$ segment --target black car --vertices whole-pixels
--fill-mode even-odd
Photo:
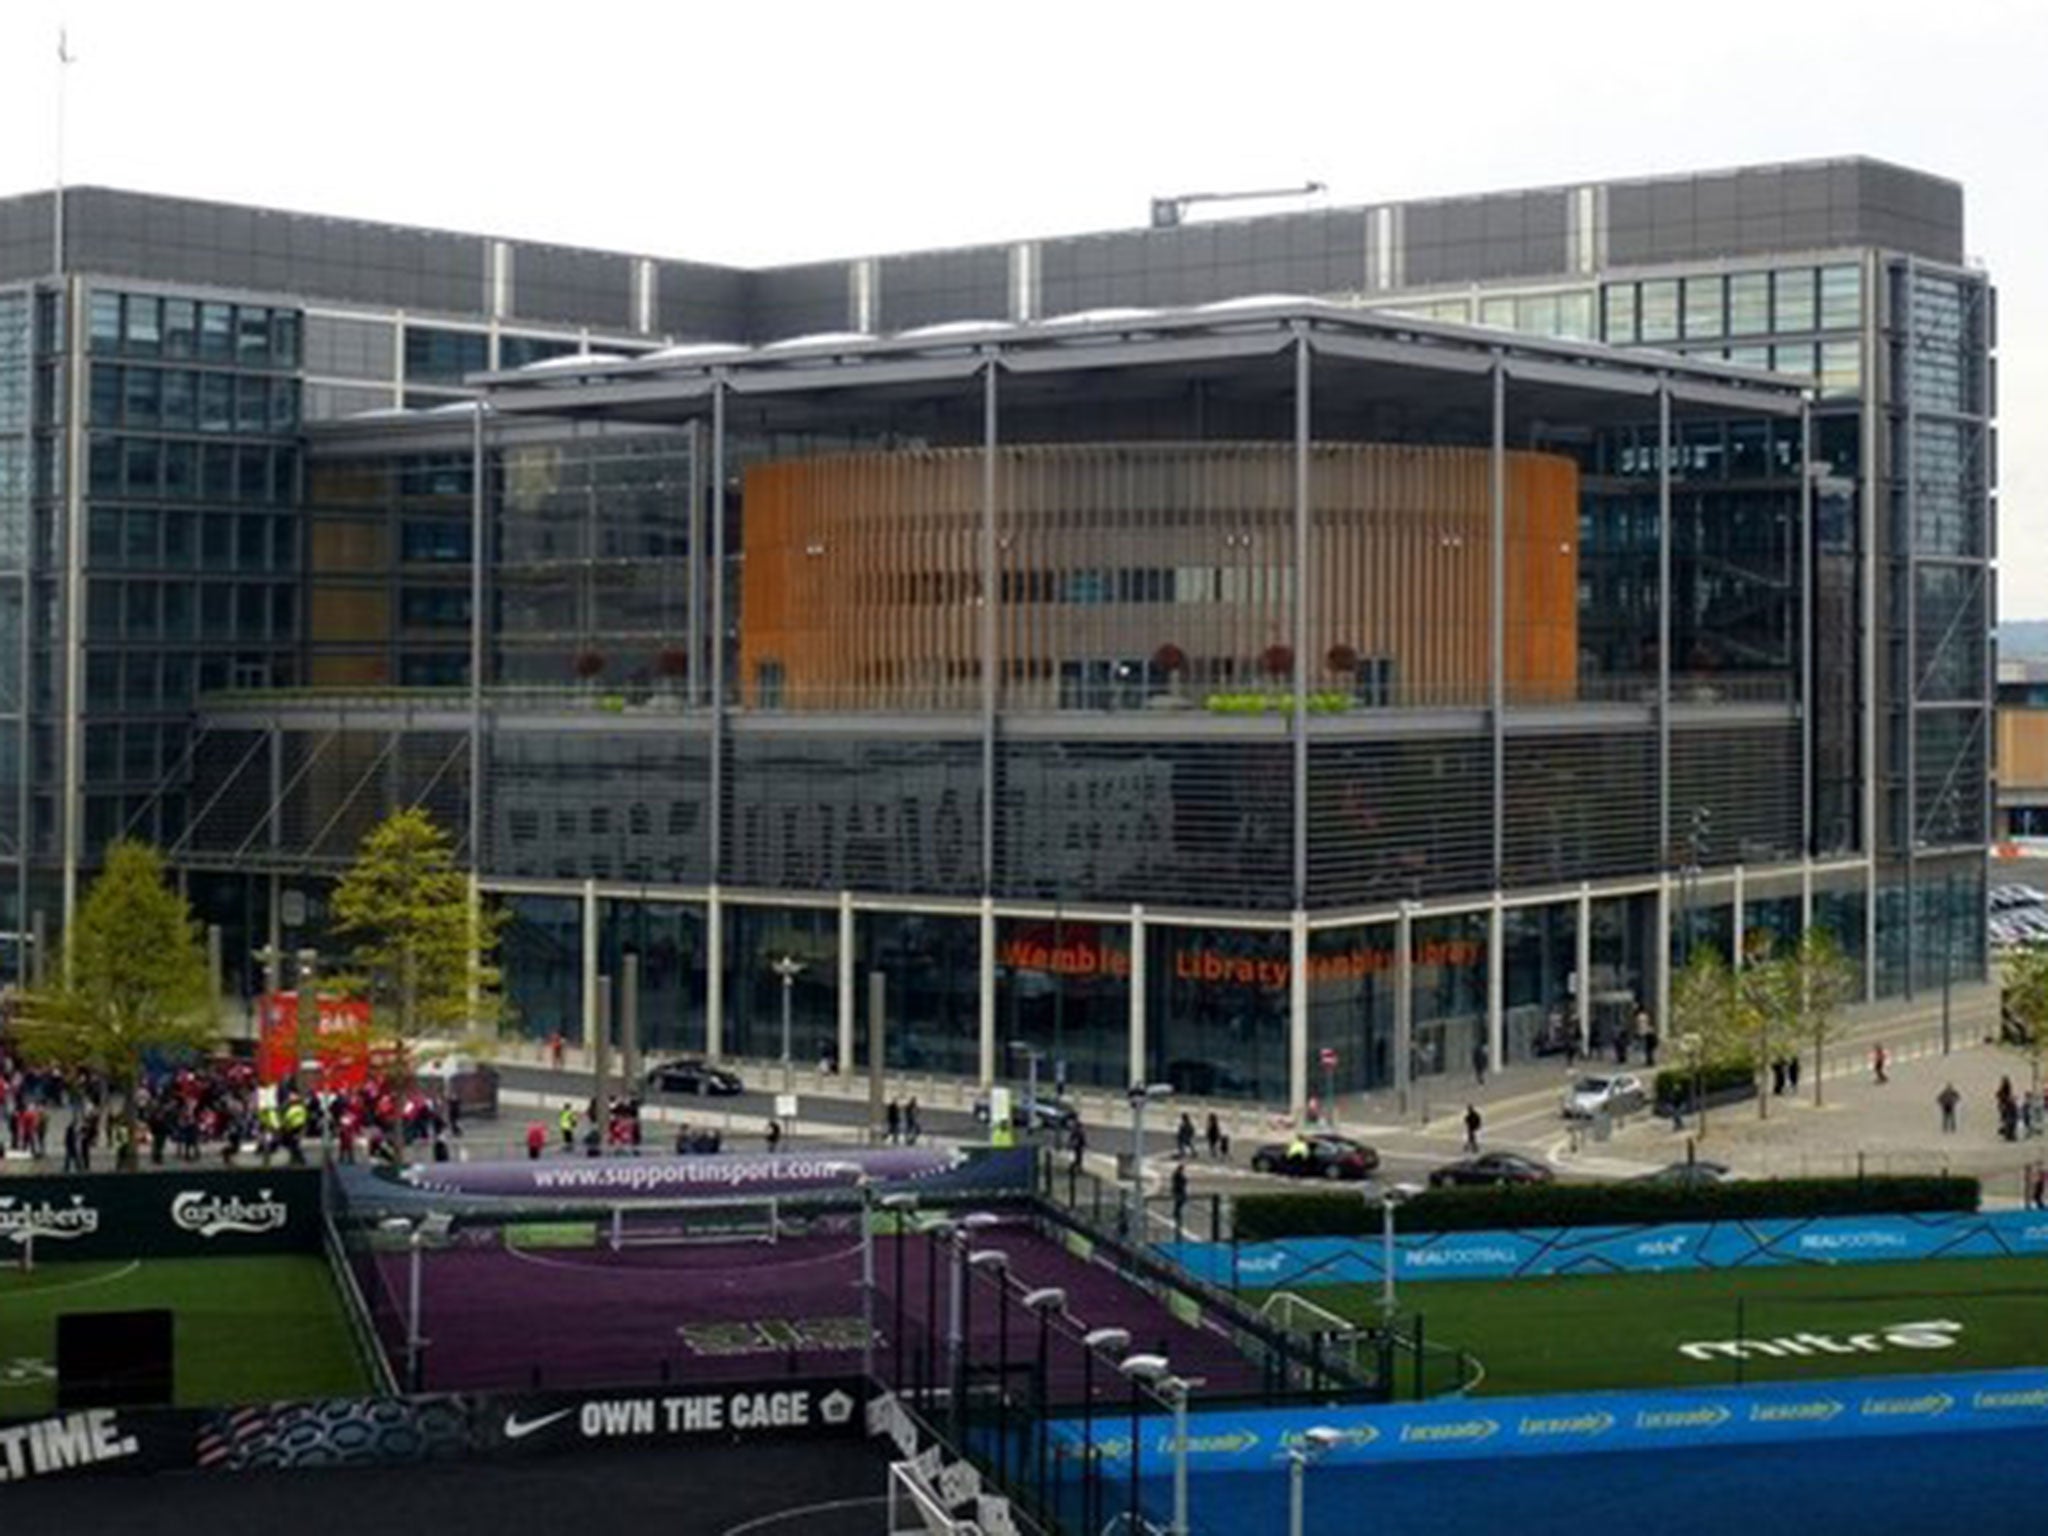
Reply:
[[[1379,1155],[1375,1149],[1348,1137],[1330,1133],[1317,1133],[1300,1138],[1298,1143],[1270,1143],[1257,1148],[1252,1155],[1251,1164],[1255,1171],[1297,1177],[1342,1180],[1363,1180],[1379,1167]]]
[[[645,1079],[650,1089],[657,1091],[712,1096],[737,1096],[745,1090],[742,1081],[735,1073],[699,1059],[685,1058],[655,1065],[646,1070]]]
[[[1533,1159],[1511,1152],[1491,1152],[1448,1164],[1431,1171],[1428,1181],[1431,1187],[1539,1184],[1554,1182],[1556,1175],[1550,1167]]]
[[[1690,1188],[1697,1188],[1725,1182],[1731,1177],[1731,1170],[1727,1165],[1705,1159],[1697,1159],[1687,1162],[1676,1162],[1650,1173],[1637,1177],[1633,1182]]]

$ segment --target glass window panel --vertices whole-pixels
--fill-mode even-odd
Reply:
[[[162,696],[167,706],[177,707],[190,701],[193,688],[193,658],[187,653],[166,653],[162,659]],[[185,595],[182,605],[187,613],[186,627],[189,632],[189,588],[179,588]],[[167,631],[169,626],[170,597],[166,594]]]
[[[87,618],[87,634],[94,640],[118,640],[121,614],[120,583],[109,580],[96,580],[88,583]]]
[[[1690,339],[1715,338],[1724,334],[1722,277],[1716,276],[1687,278],[1684,285],[1684,335]]]
[[[237,500],[246,505],[261,505],[269,500],[271,491],[270,470],[270,456],[267,449],[243,444],[237,450]]]
[[[183,359],[192,357],[196,350],[196,306],[193,301],[180,299],[166,299],[163,308],[163,355],[169,358]]]
[[[130,640],[155,640],[157,627],[158,595],[155,583],[147,581],[129,581],[125,587],[125,606],[126,634]],[[136,703],[131,693],[130,701],[131,707]]]
[[[1770,276],[1766,271],[1734,274],[1728,281],[1728,334],[1738,336],[1765,334],[1770,328]]]
[[[1593,293],[1589,290],[1557,295],[1557,324],[1554,334],[1565,339],[1591,340],[1594,336],[1593,313]]]
[[[225,639],[230,637],[233,609],[233,587],[220,583],[207,583],[201,589],[201,630],[204,637],[210,639]]]
[[[165,638],[171,640],[186,640],[192,637],[193,614],[191,585],[186,582],[167,582],[162,585],[162,624]]]
[[[299,385],[296,380],[275,379],[270,382],[269,396],[270,408],[269,431],[278,434],[286,434],[296,431],[299,417]]]
[[[201,430],[209,432],[225,432],[231,429],[233,422],[234,376],[228,374],[209,373],[200,375],[200,394],[199,423]]]
[[[267,588],[259,584],[249,584],[237,588],[236,617],[236,639],[247,641],[267,639]]]
[[[1823,342],[1819,349],[1819,371],[1822,397],[1840,397],[1856,395],[1860,390],[1860,342],[1852,341]]]
[[[227,514],[207,514],[202,520],[202,539],[201,558],[203,567],[210,572],[224,571],[229,568],[232,546],[232,518]]]
[[[110,565],[119,561],[121,548],[120,533],[120,514],[114,510],[96,508],[89,513],[87,523],[87,553],[90,564]]]
[[[271,364],[280,368],[294,368],[298,366],[301,328],[298,313],[276,309],[271,315]]]
[[[1485,325],[1503,328],[1512,328],[1515,323],[1515,301],[1510,298],[1487,298],[1481,302],[1480,322]]]
[[[96,433],[91,437],[88,458],[88,482],[91,493],[95,495],[120,495],[122,465],[122,442],[120,438]]]
[[[278,585],[271,588],[271,620],[273,637],[280,640],[293,638],[296,626],[296,588],[286,585]]]
[[[231,362],[233,358],[234,324],[233,309],[229,304],[207,303],[200,306],[199,355],[203,360],[217,362]]]
[[[156,564],[158,555],[159,514],[153,510],[137,509],[127,513],[124,520],[123,555],[125,563],[131,566],[148,567]]]
[[[1636,292],[1634,284],[1617,284],[1608,286],[1603,293],[1606,341],[1615,344],[1633,344],[1638,338],[1636,319]]]
[[[156,369],[131,367],[125,371],[125,396],[124,419],[128,427],[155,428],[160,424],[161,387],[159,374]]]
[[[1774,319],[1773,330],[1780,332],[1802,332],[1814,329],[1815,307],[1815,271],[1811,268],[1797,268],[1778,271],[1773,276]]]
[[[176,569],[190,568],[197,549],[194,526],[194,514],[182,511],[165,512],[163,520],[163,558],[166,566]]]
[[[240,365],[257,367],[268,366],[270,359],[270,316],[267,308],[244,306],[238,309],[236,319],[236,358]]]
[[[260,572],[266,568],[266,549],[267,519],[255,516],[244,516],[236,519],[236,559],[238,569],[249,572]]]
[[[244,375],[236,380],[236,398],[235,427],[238,432],[249,434],[263,434],[268,428],[268,413],[267,380],[259,376]]]
[[[1790,345],[1779,345],[1772,348],[1772,368],[1779,373],[1802,375],[1813,375],[1816,371],[1816,347],[1810,343]]]
[[[197,427],[197,377],[189,370],[173,369],[162,373],[162,419],[165,429],[189,431]]]
[[[1828,330],[1857,328],[1861,323],[1861,273],[1855,265],[1839,265],[1821,269],[1819,328]]]
[[[1676,339],[1679,333],[1679,282],[1675,279],[1643,282],[1640,286],[1640,341],[1655,342]]]
[[[125,350],[134,355],[153,357],[159,354],[161,347],[160,299],[149,295],[130,294],[125,297],[125,317],[124,338]]]
[[[145,438],[124,438],[123,491],[130,497],[155,499],[159,494],[161,459],[158,440]]]
[[[121,296],[117,293],[94,291],[89,300],[89,335],[90,351],[112,353],[119,349],[122,334],[121,319]]]
[[[93,425],[103,427],[118,427],[120,423],[124,384],[123,371],[118,365],[97,363],[91,367],[88,421]]]
[[[155,709],[158,697],[157,654],[154,650],[129,653],[124,663],[125,695],[130,710]],[[153,594],[156,589],[149,587],[142,587]]]
[[[234,491],[234,449],[230,444],[208,443],[202,447],[202,497],[209,502],[226,502],[232,499]]]

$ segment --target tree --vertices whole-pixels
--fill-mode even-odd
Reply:
[[[457,868],[447,835],[419,808],[395,811],[366,836],[356,859],[335,890],[331,905],[336,933],[345,943],[349,972],[335,981],[337,987],[361,992],[371,1003],[374,1030],[394,1038],[400,1047],[400,1074],[409,1070],[409,1047],[424,1037],[469,1035],[498,1019],[498,971],[489,964],[503,916],[472,905],[467,877]]]
[[[60,983],[27,997],[15,1032],[30,1057],[98,1074],[121,1098],[128,1157],[136,1145],[136,1092],[146,1052],[206,1051],[218,1040],[219,1020],[204,946],[185,899],[165,883],[162,857],[149,845],[124,840],[113,843],[66,936]]]
[[[1790,957],[1794,983],[1787,989],[1799,1034],[1813,1046],[1813,1101],[1817,1107],[1823,1103],[1825,1053],[1838,1014],[1856,994],[1861,984],[1855,967],[1833,934],[1826,929],[1808,926]]]
[[[2041,1087],[2044,1059],[2048,1057],[2048,944],[2030,943],[2009,951],[2003,960],[2001,1041],[2024,1054],[2030,1063],[2033,1090]]]
[[[1694,1077],[1693,1104],[1702,1138],[1706,1131],[1706,1109],[1702,1078],[1706,1068],[1740,1057],[1743,1045],[1736,979],[1723,956],[1710,945],[1698,945],[1675,979],[1672,991],[1673,1044]]]

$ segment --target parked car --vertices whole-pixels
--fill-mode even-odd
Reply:
[[[1630,1074],[1589,1074],[1576,1079],[1564,1094],[1562,1114],[1569,1119],[1589,1119],[1603,1113],[1616,1117],[1644,1109],[1648,1102],[1648,1094],[1640,1078]]]
[[[1259,1146],[1252,1155],[1251,1164],[1256,1171],[1287,1176],[1339,1180],[1362,1180],[1377,1170],[1380,1160],[1377,1150],[1352,1138],[1331,1133],[1316,1133],[1300,1138],[1300,1146],[1278,1142]]]
[[[697,1058],[682,1058],[653,1065],[646,1071],[645,1080],[649,1088],[656,1091],[723,1097],[740,1095],[744,1090],[744,1084],[737,1074]]]
[[[1431,1187],[1554,1183],[1556,1175],[1550,1167],[1531,1158],[1510,1152],[1490,1152],[1442,1166],[1431,1171],[1428,1181]]]
[[[1020,1130],[1033,1126],[1037,1129],[1064,1133],[1079,1120],[1079,1112],[1070,1102],[1051,1095],[1041,1095],[1028,1105],[1026,1094],[1012,1092],[1010,1115],[1012,1125]],[[976,1099],[972,1107],[973,1117],[978,1124],[987,1125],[990,1118],[990,1104],[985,1096]]]
[[[1689,1162],[1677,1162],[1637,1178],[1635,1182],[1691,1188],[1725,1182],[1732,1176],[1729,1166],[1705,1159],[1697,1159]]]

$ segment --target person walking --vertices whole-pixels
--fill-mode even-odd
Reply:
[[[526,1134],[526,1143],[529,1160],[538,1160],[542,1157],[547,1141],[546,1127],[537,1120],[529,1124]]]
[[[767,1151],[772,1154],[778,1150],[783,1134],[782,1127],[778,1118],[770,1117],[766,1123],[765,1140]]]
[[[1471,1062],[1475,1083],[1480,1086],[1484,1086],[1487,1077],[1488,1061],[1488,1053],[1486,1043],[1483,1039],[1476,1039],[1471,1049]]]
[[[907,1144],[915,1146],[921,1134],[920,1111],[917,1098],[913,1095],[904,1106],[903,1117],[903,1130]]]
[[[885,1111],[885,1130],[887,1143],[894,1145],[899,1141],[902,1127],[902,1109],[898,1100],[891,1098],[887,1103]]]
[[[1180,1117],[1175,1134],[1177,1157],[1184,1162],[1193,1155],[1196,1139],[1196,1130],[1190,1115],[1184,1111]]]
[[[1175,1165],[1171,1178],[1170,1187],[1175,1234],[1177,1239],[1185,1239],[1184,1213],[1188,1197],[1188,1181],[1186,1165],[1182,1162]]]
[[[1937,1103],[1939,1108],[1942,1134],[1953,1134],[1957,1128],[1957,1112],[1961,1096],[1954,1083],[1950,1080],[1937,1095]]]
[[[1207,1116],[1205,1131],[1205,1142],[1208,1156],[1212,1161],[1220,1158],[1223,1135],[1217,1114],[1212,1110]]]
[[[575,1150],[575,1141],[578,1113],[573,1103],[565,1102],[558,1116],[558,1124],[565,1154],[573,1154]]]
[[[1874,1083],[1881,1085],[1888,1083],[1888,1071],[1889,1055],[1883,1043],[1879,1042],[1873,1046],[1871,1058]]]
[[[1070,1175],[1077,1177],[1082,1170],[1088,1141],[1081,1121],[1076,1120],[1072,1126],[1068,1139],[1068,1148],[1070,1155]]]
[[[2048,1209],[2048,1164],[2037,1166],[2032,1175],[2029,1186],[2028,1202],[2033,1209]]]
[[[1463,1120],[1465,1131],[1465,1150],[1469,1153],[1476,1154],[1480,1148],[1480,1134],[1483,1124],[1483,1118],[1477,1106],[1469,1103]]]

